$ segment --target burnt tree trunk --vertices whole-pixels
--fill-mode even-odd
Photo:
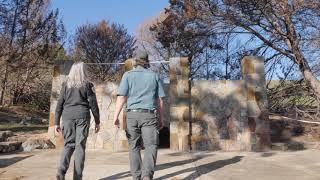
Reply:
[[[287,36],[286,38],[288,39],[287,43],[290,48],[291,46],[292,54],[293,52],[295,62],[297,63],[306,83],[311,87],[317,97],[320,98],[320,82],[315,76],[311,70],[311,69],[307,61],[302,53],[300,48],[299,45],[300,41],[297,35],[297,33],[292,21],[291,14],[287,3],[286,6],[287,12],[284,17],[284,18],[286,25],[287,32]]]

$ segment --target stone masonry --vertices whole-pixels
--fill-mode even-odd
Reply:
[[[269,149],[271,141],[270,140],[270,127],[268,107],[268,103],[266,89],[266,84],[264,68],[264,59],[260,57],[246,56],[242,61],[242,73],[245,84],[245,86],[247,97],[248,126],[249,128],[251,138],[250,141],[252,146],[252,150],[259,151]]]
[[[170,125],[170,148],[174,150],[184,151],[190,149],[190,137],[191,139],[190,132],[190,111],[189,104],[191,103],[190,99],[191,93],[190,95],[189,80],[189,62],[188,58],[170,58],[170,70],[169,74],[170,80],[169,96],[170,106],[170,118],[171,116]]]
[[[99,133],[95,134],[94,131],[94,122],[93,115],[91,120],[90,127],[89,136],[87,142],[87,148],[92,149],[105,149],[109,151],[122,151],[126,150],[128,146],[127,143],[124,128],[125,130],[123,113],[121,113],[119,117],[121,126],[119,130],[115,129],[112,122],[114,109],[115,108],[116,92],[118,86],[117,83],[109,82],[102,84],[95,84],[95,89],[97,97],[98,104],[100,111],[101,129]],[[54,131],[54,116],[57,100],[61,86],[62,82],[65,81],[67,75],[73,63],[72,61],[57,61],[54,67],[53,81],[52,86],[50,113],[48,135],[51,141],[58,147],[63,146],[63,138],[61,135],[57,135]]]
[[[184,151],[189,149],[196,150],[252,151],[261,151],[269,149],[270,145],[270,136],[267,99],[265,83],[264,64],[264,58],[249,56],[242,59],[242,80],[227,80],[213,81],[197,80],[191,83],[191,95],[189,95],[189,83],[188,78],[189,74],[188,60],[185,58],[174,58],[170,59],[170,115],[171,119],[170,124],[170,148],[174,150]],[[192,104],[189,108],[189,102],[190,98]],[[192,118],[190,120],[190,110]]]
[[[260,151],[269,149],[270,145],[270,135],[264,72],[264,63],[262,58],[250,56],[242,59],[242,80],[224,80],[216,81],[196,80],[192,82],[190,90],[188,58],[170,58],[170,73],[169,71],[170,82],[169,86],[165,85],[165,90],[168,96],[165,100],[165,123],[166,127],[170,127],[170,149],[178,151],[195,150],[213,150],[236,151]],[[121,113],[120,118],[121,127],[117,132],[114,127],[112,120],[115,106],[116,92],[118,86],[118,82],[106,82],[99,84],[95,83],[95,87],[100,111],[101,129],[98,134],[94,134],[94,122],[92,118],[91,123],[90,132],[87,144],[88,149],[104,149],[107,151],[126,151],[128,146],[125,134],[125,114]],[[54,134],[54,112],[61,85],[69,71],[73,61],[57,61],[54,70],[51,99],[50,116],[49,128],[48,133],[51,140],[57,147],[61,147],[63,142],[62,137]],[[134,64],[134,59],[129,59],[125,64],[125,70],[131,69]]]

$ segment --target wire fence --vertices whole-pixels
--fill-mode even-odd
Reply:
[[[93,65],[97,65],[95,64],[102,65],[123,65],[126,63],[86,63],[84,64]],[[165,64],[170,62],[168,61],[152,61],[154,62],[149,62],[149,64]]]

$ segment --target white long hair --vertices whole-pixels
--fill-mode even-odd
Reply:
[[[87,71],[83,62],[75,62],[72,66],[70,70],[69,75],[68,75],[66,83],[68,88],[78,88],[84,86],[85,86],[86,82],[88,82],[87,77]]]

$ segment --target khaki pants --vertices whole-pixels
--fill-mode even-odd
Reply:
[[[127,115],[127,131],[126,131],[129,144],[129,157],[131,174],[135,180],[141,179],[141,177],[148,176],[152,179],[154,172],[156,163],[157,153],[157,149],[159,142],[159,136],[157,128],[158,121],[156,115],[151,113],[132,112],[128,112]],[[142,161],[140,152],[142,144],[145,148],[144,157],[143,161]]]

